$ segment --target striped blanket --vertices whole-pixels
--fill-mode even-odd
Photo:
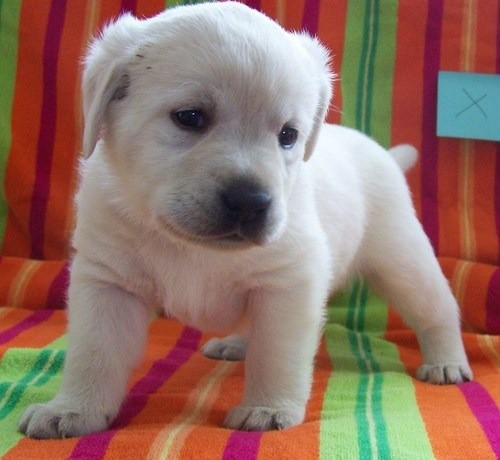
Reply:
[[[104,23],[124,10],[147,17],[182,1],[167,0],[0,0],[0,181],[0,239],[2,243],[0,262],[0,457],[10,459],[75,458],[312,459],[317,458],[500,459],[500,143],[435,137],[437,72],[443,70],[500,73],[500,3],[496,0],[250,0],[246,3],[265,12],[290,29],[308,29],[334,51],[334,67],[341,77],[328,120],[361,129],[386,146],[402,142],[413,143],[421,152],[420,161],[408,177],[417,211],[462,310],[464,339],[476,380],[457,386],[437,387],[419,382],[413,377],[421,359],[415,337],[391,308],[360,279],[331,301],[323,340],[318,353],[312,393],[304,424],[281,432],[245,433],[219,428],[228,409],[239,401],[243,382],[243,364],[208,360],[197,351],[209,337],[165,317],[152,320],[146,357],[132,377],[127,398],[113,426],[105,432],[74,439],[36,442],[17,433],[17,419],[29,403],[50,400],[60,384],[66,346],[64,305],[68,279],[69,238],[74,222],[72,203],[82,128],[79,63],[88,40]]]

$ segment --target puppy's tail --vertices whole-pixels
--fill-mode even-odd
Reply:
[[[408,144],[400,144],[389,149],[390,154],[397,164],[399,165],[403,172],[405,172],[412,168],[415,164],[417,160],[418,156],[418,152],[416,148]]]

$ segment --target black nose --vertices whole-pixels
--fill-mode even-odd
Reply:
[[[259,187],[252,184],[238,183],[227,188],[222,192],[221,197],[223,203],[228,212],[228,216],[233,222],[243,224],[256,223],[265,220],[266,213],[271,203],[271,197],[266,191]]]

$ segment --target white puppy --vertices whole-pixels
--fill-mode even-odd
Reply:
[[[69,293],[69,344],[62,386],[58,395],[50,402],[29,407],[20,422],[20,431],[37,438],[77,436],[107,428],[114,419],[124,398],[129,374],[143,354],[152,307],[204,331],[239,331],[225,339],[210,341],[203,350],[207,356],[222,359],[246,359],[243,403],[231,410],[223,425],[232,429],[255,430],[281,429],[302,422],[310,391],[314,357],[321,331],[326,298],[354,272],[364,272],[392,302],[418,336],[424,361],[416,376],[431,383],[457,383],[473,377],[461,342],[458,308],[415,214],[402,171],[414,161],[415,151],[409,146],[396,147],[392,155],[368,138],[352,130],[322,124],[330,101],[331,76],[326,49],[308,35],[288,33],[263,15],[237,3],[227,2],[174,8],[146,21],[123,15],[94,42],[87,57],[83,82],[85,124],[84,149],[87,160],[82,162],[74,256]]]

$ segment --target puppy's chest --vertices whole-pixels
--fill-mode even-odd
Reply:
[[[214,331],[224,331],[229,329],[240,317],[244,309],[247,295],[247,289],[232,270],[209,261],[202,261],[167,253],[151,267],[155,286],[155,296],[159,305],[168,316],[172,316],[184,323],[201,330]]]

